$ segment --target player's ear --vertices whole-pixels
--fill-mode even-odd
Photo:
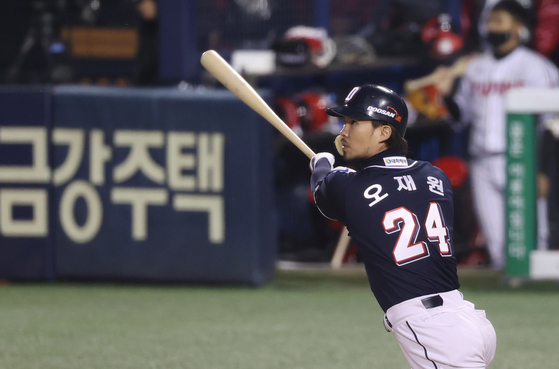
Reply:
[[[392,133],[392,128],[390,125],[386,124],[385,124],[380,127],[381,131],[381,141],[385,141],[389,139],[391,137]]]

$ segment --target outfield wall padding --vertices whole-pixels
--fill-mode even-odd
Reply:
[[[35,117],[16,117],[0,121],[0,126],[9,137],[26,134],[25,130],[10,131],[9,127],[30,127],[29,135],[37,136],[20,145],[0,138],[0,152],[28,151],[26,160],[17,162],[13,155],[4,157],[0,171],[1,190],[8,188],[44,188],[48,195],[47,235],[29,235],[24,232],[1,236],[0,255],[11,255],[9,250],[21,249],[23,244],[34,245],[35,250],[26,250],[25,257],[12,257],[9,263],[0,261],[0,277],[29,279],[92,279],[261,284],[270,280],[273,274],[277,242],[273,203],[271,126],[229,92],[208,90],[184,91],[173,89],[141,89],[62,86],[44,90],[42,101],[34,90],[19,97],[6,87],[0,96],[13,96],[0,102],[3,110],[43,111]],[[31,193],[32,205],[15,196],[4,215],[0,210],[0,226],[2,217],[22,216],[7,223],[18,225],[44,227],[44,218],[36,218],[44,206],[41,196]],[[3,179],[2,171],[16,168],[50,175],[42,184],[31,179],[16,184],[17,179]],[[48,169],[39,166],[43,159],[35,149],[47,145]],[[43,262],[31,268],[28,264],[39,259]],[[44,135],[46,142],[39,142]]]

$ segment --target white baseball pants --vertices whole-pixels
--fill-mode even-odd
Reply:
[[[479,224],[487,242],[487,245],[493,268],[499,270],[503,270],[506,264],[505,245],[505,195],[506,173],[506,159],[505,155],[495,155],[482,158],[476,158],[471,160],[469,166],[471,175],[472,191],[473,200]]]
[[[482,309],[477,311],[472,303],[463,299],[462,294],[457,289],[449,292],[439,293],[443,302],[441,306],[426,309],[421,300],[433,295],[423,296],[405,301],[388,309],[385,316],[385,325],[389,331],[393,332],[406,358],[413,369],[430,369],[487,368],[494,357],[496,349],[496,332]]]

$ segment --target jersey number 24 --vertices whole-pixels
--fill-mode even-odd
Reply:
[[[382,222],[385,231],[388,235],[399,231],[399,236],[393,250],[394,259],[397,265],[401,266],[430,256],[429,249],[424,241],[417,242],[417,238],[421,227],[416,214],[404,207],[400,207],[386,212]],[[451,256],[451,251],[448,228],[446,227],[440,206],[435,202],[430,202],[424,224],[427,237],[430,242],[437,244],[439,251],[442,256]]]

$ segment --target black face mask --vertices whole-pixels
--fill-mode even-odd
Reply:
[[[505,43],[511,39],[511,33],[507,31],[507,32],[500,33],[494,32],[489,32],[487,36],[487,40],[489,43],[494,49],[500,46]]]

